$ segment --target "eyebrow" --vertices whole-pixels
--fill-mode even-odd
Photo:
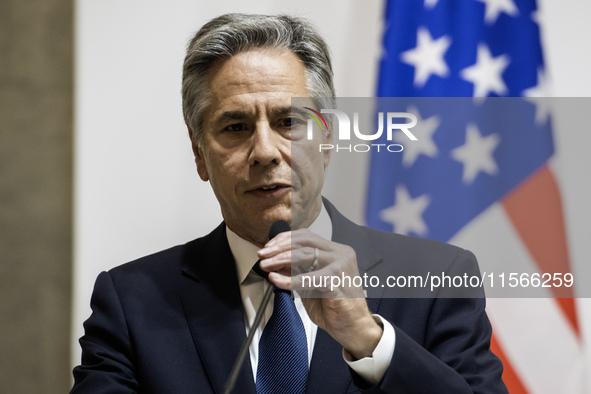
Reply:
[[[226,122],[230,121],[243,120],[248,118],[251,116],[250,112],[237,110],[238,111],[227,111],[222,113],[219,117],[217,122]],[[288,107],[273,108],[270,113],[275,116],[283,116],[288,115],[292,113],[304,114],[305,112],[299,108],[295,107],[287,106]]]
[[[241,120],[245,119],[249,117],[249,113],[245,111],[227,111],[223,113],[219,117],[218,121],[223,122],[228,121]]]
[[[283,116],[288,115],[292,113],[292,109],[289,105],[288,107],[284,107],[274,108],[271,110],[271,114],[274,116]]]
[[[306,112],[302,109],[297,107],[293,107],[293,106],[291,107],[287,107],[283,109],[285,109],[287,113],[296,113],[301,115],[302,114],[306,114]]]

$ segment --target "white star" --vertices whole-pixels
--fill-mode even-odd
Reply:
[[[413,199],[404,185],[397,185],[395,195],[395,205],[380,211],[380,216],[381,220],[392,224],[394,228],[394,232],[401,234],[408,235],[411,231],[418,235],[427,235],[428,229],[422,217],[423,214],[430,202],[430,198],[426,194]]]
[[[439,117],[435,116],[432,116],[426,119],[422,119],[418,109],[413,107],[407,108],[407,112],[414,114],[417,118],[417,124],[412,129],[413,134],[419,139],[411,142],[404,134],[400,133],[395,134],[394,139],[397,142],[403,144],[404,148],[402,152],[403,154],[402,163],[404,167],[410,167],[415,163],[420,154],[423,154],[432,158],[438,155],[438,151],[437,147],[433,141],[433,134],[438,128],[441,122]]]
[[[512,17],[516,17],[519,13],[518,9],[512,0],[477,0],[485,4],[485,22],[490,25],[495,23],[501,13],[504,12]]]
[[[425,8],[428,9],[434,9],[438,2],[438,0],[425,0],[424,5]]]
[[[530,19],[535,23],[539,25],[541,24],[542,17],[541,16],[540,10],[536,9],[537,10],[532,11],[530,15]]]
[[[449,74],[449,68],[443,58],[451,43],[449,36],[442,36],[434,41],[427,29],[420,27],[417,32],[417,46],[414,48],[401,53],[401,60],[406,63],[415,67],[414,80],[415,87],[422,87],[433,73],[443,78]]]
[[[500,137],[496,134],[491,134],[485,137],[482,136],[476,125],[468,123],[467,128],[465,144],[452,150],[451,154],[452,158],[463,163],[463,174],[462,181],[465,183],[472,183],[480,172],[485,172],[490,175],[494,175],[498,173],[498,167],[493,157],[493,152],[500,142]]]
[[[550,89],[550,85],[546,77],[542,68],[538,68],[537,73],[537,85],[527,89],[522,92],[522,96],[529,97],[525,99],[536,106],[535,123],[539,125],[546,124],[552,111],[551,107],[552,101],[548,98],[551,97]]]
[[[474,65],[461,70],[460,74],[462,78],[474,84],[474,90],[473,95],[476,97],[486,97],[491,92],[501,95],[507,93],[507,88],[501,75],[504,71],[510,62],[508,55],[500,55],[494,58],[486,44],[479,44],[477,50],[477,59]]]

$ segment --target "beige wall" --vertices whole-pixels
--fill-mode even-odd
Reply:
[[[70,341],[72,210],[72,105],[73,55],[72,0],[0,0],[0,391],[4,393],[63,393],[68,391],[71,384],[69,361]]]

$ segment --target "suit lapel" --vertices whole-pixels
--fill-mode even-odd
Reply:
[[[342,358],[342,346],[323,330],[318,330],[310,367],[307,394],[319,393],[326,394],[341,394],[346,392],[350,384],[351,376],[347,365]],[[332,241],[351,246],[356,252],[360,273],[364,273],[380,262],[382,259],[372,246],[365,231],[341,215],[331,203],[324,199],[324,204],[331,219],[333,231]],[[379,299],[367,299],[370,312],[375,313],[379,306]]]
[[[183,264],[183,273],[186,277],[187,284],[181,295],[184,310],[199,355],[215,392],[221,393],[242,344],[246,337],[243,310],[234,262],[227,241],[224,223],[208,236],[195,241],[187,250]],[[242,393],[256,393],[249,356],[247,356],[239,374],[235,387]]]

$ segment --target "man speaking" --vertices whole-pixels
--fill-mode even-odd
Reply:
[[[320,195],[331,153],[317,151],[318,144],[331,142],[332,130],[316,133],[311,141],[306,138],[305,115],[291,107],[291,97],[308,97],[311,109],[329,108],[335,98],[328,47],[314,28],[303,19],[281,16],[227,14],[206,23],[190,42],[183,68],[182,96],[184,113],[200,178],[211,183],[225,222],[206,236],[99,274],[91,301],[93,313],[85,323],[85,335],[81,338],[82,364],[74,369],[75,384],[72,393],[222,393],[246,336],[253,336],[244,363],[239,370],[234,389],[235,393],[507,393],[501,378],[502,365],[489,348],[491,332],[483,298],[366,298],[345,290],[320,288],[320,297],[292,298],[289,291],[301,284],[302,273],[357,276],[376,266],[415,265],[425,267],[478,269],[472,253],[444,244],[376,231],[355,225],[344,217]],[[275,295],[261,312],[262,323],[254,325],[259,306],[270,287]],[[285,231],[269,230],[280,220],[287,222]]]

